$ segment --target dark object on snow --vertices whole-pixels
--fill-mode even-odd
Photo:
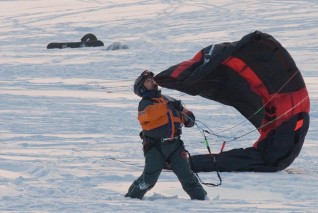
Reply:
[[[97,41],[97,37],[94,35],[90,33],[85,35],[84,35],[81,40],[81,42],[96,41]]]
[[[212,155],[192,155],[192,168],[195,172],[206,171],[240,171],[273,172],[285,169],[293,162],[300,152],[309,127],[309,119],[310,103],[307,89],[301,74],[291,56],[281,44],[270,35],[259,31],[244,36],[240,41],[211,45],[201,50],[191,59],[180,63],[171,67],[155,76],[155,80],[160,86],[180,91],[192,95],[199,95],[203,97],[235,108],[259,130],[260,137],[251,148],[234,149],[213,155],[216,161],[214,165]]]
[[[104,43],[101,41],[99,39],[98,41],[96,36],[90,33],[83,36],[80,42],[69,42],[55,43],[51,43],[47,45],[47,49],[52,49],[57,48],[61,49],[66,48],[72,48],[89,47],[93,47],[104,46]]]

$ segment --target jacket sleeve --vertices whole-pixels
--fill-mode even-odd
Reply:
[[[167,114],[168,111],[166,103],[156,103],[154,104],[150,103],[146,106],[145,106],[143,110],[138,111],[138,119],[140,123],[144,123],[154,121],[163,116]]]

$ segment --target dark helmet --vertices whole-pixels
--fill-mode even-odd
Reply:
[[[135,80],[134,87],[134,93],[139,96],[142,97],[143,95],[147,90],[144,85],[144,83],[148,78],[152,78],[154,77],[154,73],[150,71],[146,70]]]

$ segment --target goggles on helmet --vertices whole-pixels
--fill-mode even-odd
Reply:
[[[135,83],[136,85],[141,84],[143,85],[146,79],[147,80],[148,78],[152,78],[154,77],[154,73],[150,71],[146,70],[137,78]]]
[[[146,70],[136,79],[134,86],[134,93],[141,97],[142,97],[142,95],[146,90],[145,86],[144,88],[144,83],[147,79],[152,78],[154,77],[154,73],[150,71]]]

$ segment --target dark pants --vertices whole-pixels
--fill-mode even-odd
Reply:
[[[145,150],[145,165],[144,170],[142,174],[138,179],[133,182],[128,191],[125,197],[137,198],[142,199],[145,193],[154,187],[162,170],[167,160],[171,163],[171,168],[178,178],[181,183],[184,190],[189,195],[191,199],[196,199],[203,200],[207,194],[190,168],[189,164],[186,157],[184,154],[185,149],[184,148],[183,143],[180,139],[172,142],[157,142],[149,148]]]
[[[211,155],[193,155],[191,167],[194,172],[205,172],[216,171],[217,169],[222,172],[243,171],[266,172],[273,172],[280,171],[291,165],[291,164],[299,154],[303,145],[309,126],[309,115],[306,113],[301,113],[296,115],[287,121],[283,123],[278,127],[270,132],[264,140],[260,141],[257,148],[252,147],[244,149],[242,148],[221,152],[223,153],[212,155],[216,158],[216,163],[213,163],[213,159]],[[294,131],[297,122],[301,117],[303,120],[303,124],[301,128],[296,131]]]

